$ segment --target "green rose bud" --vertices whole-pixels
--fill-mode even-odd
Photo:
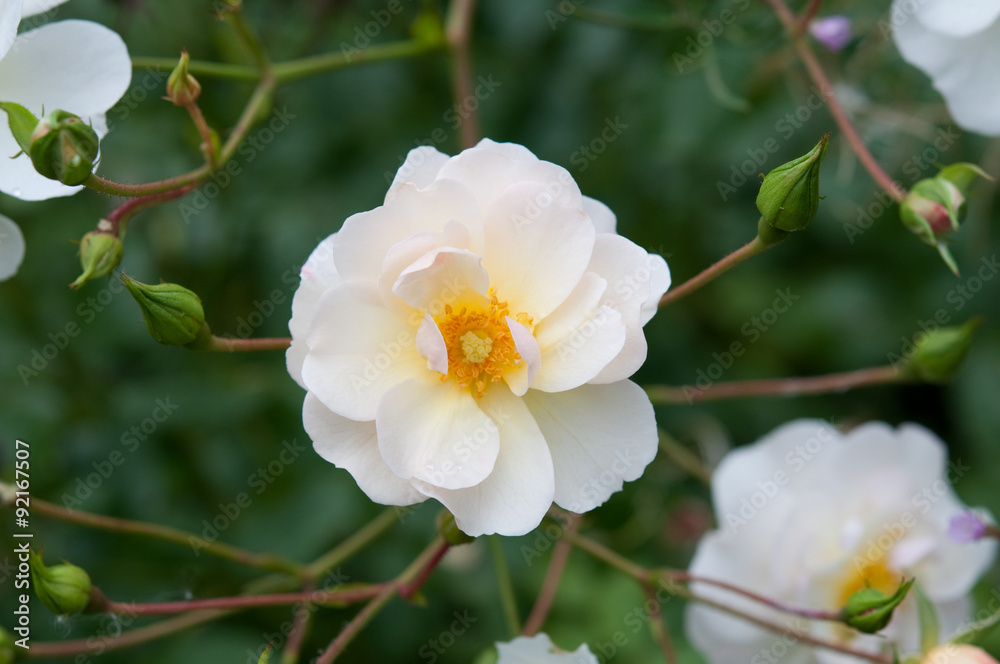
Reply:
[[[842,612],[844,623],[864,633],[872,634],[886,627],[890,621],[894,610],[903,600],[915,580],[911,579],[902,583],[893,595],[889,595],[877,589],[871,588],[866,588],[855,593],[849,598]]]
[[[900,370],[904,375],[923,382],[940,383],[948,383],[959,368],[967,355],[975,331],[982,322],[982,318],[975,318],[959,327],[938,328],[924,335],[915,345],[915,349],[911,357],[903,365]]]
[[[437,516],[437,527],[438,531],[444,538],[447,543],[453,546],[456,546],[472,542],[476,539],[468,535],[459,529],[452,514],[448,511],[444,510]]]
[[[810,223],[817,213],[820,198],[819,193],[819,179],[820,165],[825,155],[831,133],[827,132],[810,152],[799,158],[779,166],[765,176],[756,201],[757,206],[766,224],[776,230],[787,232],[802,230]]]
[[[56,615],[70,615],[82,612],[90,604],[92,585],[89,576],[83,569],[67,563],[46,567],[40,554],[31,551],[30,558],[31,576],[34,589],[40,600]]]
[[[83,273],[69,286],[74,289],[78,289],[88,281],[107,275],[119,264],[123,253],[123,245],[121,239],[116,235],[110,232],[110,223],[103,219],[98,226],[98,230],[89,232],[83,236],[80,245],[80,259]],[[102,226],[109,229],[102,230]]]
[[[98,137],[95,131],[79,117],[65,111],[57,110],[45,116],[38,122],[31,135],[28,153],[36,170],[42,175],[71,186],[83,183],[92,173],[98,154]]]
[[[167,79],[167,99],[178,106],[186,106],[195,103],[201,94],[201,85],[188,71],[189,56],[188,51],[183,50],[178,64]]]
[[[260,656],[258,660],[258,664],[267,664],[269,663],[272,646],[269,644],[264,651]]]
[[[123,282],[139,305],[148,328],[154,339],[162,344],[200,348],[207,346],[211,339],[211,331],[206,323],[200,298],[192,291],[176,284],[166,283],[151,285],[141,283],[122,274]]]
[[[958,275],[958,267],[944,240],[951,234],[957,232],[966,212],[966,193],[976,177],[991,178],[975,164],[957,163],[943,168],[935,177],[922,180],[915,184],[900,205],[900,218],[904,225],[924,243],[937,249],[941,257],[952,272]]]

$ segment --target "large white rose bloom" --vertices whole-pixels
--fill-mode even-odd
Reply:
[[[125,92],[131,80],[131,63],[125,44],[116,33],[96,23],[77,20],[60,21],[17,34],[18,27],[22,19],[41,14],[66,0],[0,0],[0,102],[17,102],[36,115],[59,109],[74,113],[93,126],[99,137],[107,133],[105,114]],[[38,174],[27,155],[9,159],[21,150],[9,129],[6,114],[0,112],[0,191],[23,200],[36,201],[73,194],[81,188],[67,186]],[[19,229],[8,218],[0,218],[0,280],[12,277],[23,259],[24,242]]]
[[[450,509],[464,533],[519,535],[536,528],[553,501],[569,511],[585,512],[605,502],[626,481],[637,479],[655,455],[657,439],[653,410],[643,390],[628,380],[647,357],[643,330],[670,282],[666,262],[615,233],[615,216],[605,205],[583,196],[565,168],[540,160],[523,146],[486,141],[451,158],[427,146],[410,151],[379,208],[354,215],[317,247],[301,271],[301,284],[293,299],[288,370],[305,390],[304,425],[321,457],[348,471],[372,501],[403,506],[434,497]]]
[[[591,653],[586,644],[581,645],[576,651],[570,652],[559,651],[545,633],[540,633],[532,637],[518,637],[510,642],[496,644],[499,656],[496,664],[599,664],[598,659]]]
[[[970,589],[995,558],[995,541],[958,544],[947,536],[950,519],[965,509],[950,486],[969,469],[958,461],[948,465],[945,445],[929,431],[913,424],[895,430],[883,423],[869,423],[843,436],[825,421],[801,420],[786,424],[753,445],[735,449],[724,458],[712,477],[712,491],[718,529],[703,537],[689,570],[698,577],[725,581],[794,606],[838,611],[852,594],[868,585],[891,594],[903,578],[915,577],[939,614],[942,636],[948,636],[970,617]],[[741,619],[692,603],[686,616],[689,638],[711,663],[726,664],[739,661],[757,664],[779,660],[799,664],[845,664],[858,660],[832,651],[802,646],[789,636],[771,634]],[[754,614],[860,650],[876,651],[887,646],[885,638],[863,635],[835,622],[811,622],[766,608],[757,603],[713,587],[695,583],[695,592]],[[902,653],[920,650],[916,602],[910,595],[896,611],[891,623],[879,635],[898,644]]]
[[[930,76],[936,89],[941,92],[956,123],[965,129],[988,135],[1000,135],[1000,6],[1000,0],[894,0],[890,16],[896,43],[904,59],[922,70]]]

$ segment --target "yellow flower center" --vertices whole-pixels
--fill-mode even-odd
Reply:
[[[449,372],[442,380],[453,378],[460,389],[471,388],[474,396],[482,397],[488,383],[501,382],[504,373],[521,361],[505,317],[510,316],[531,330],[532,320],[526,313],[510,314],[508,302],[498,300],[491,287],[486,306],[454,308],[447,304],[443,315],[435,319],[447,347]]]

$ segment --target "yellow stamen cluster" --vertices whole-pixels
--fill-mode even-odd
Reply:
[[[505,319],[510,316],[531,330],[532,320],[525,312],[512,316],[507,302],[499,300],[491,287],[488,296],[489,300],[485,308],[470,309],[464,306],[457,310],[449,305],[445,307],[444,315],[435,319],[447,347],[449,366],[449,373],[442,380],[453,378],[461,390],[472,386],[474,396],[482,397],[488,383],[500,382],[505,371],[516,366],[521,360]]]

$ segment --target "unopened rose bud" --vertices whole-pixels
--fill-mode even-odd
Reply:
[[[996,660],[980,648],[971,645],[947,643],[932,649],[921,659],[921,664],[998,664]]]
[[[756,203],[765,223],[774,229],[786,232],[792,232],[804,229],[817,214],[819,202],[819,178],[820,166],[826,152],[830,135],[827,131],[813,149],[803,156],[779,166],[766,175],[761,186]]]
[[[903,582],[892,596],[874,588],[866,588],[856,592],[848,600],[843,610],[843,622],[863,633],[872,634],[879,631],[887,626],[891,619],[895,608],[902,602],[915,580],[911,580]]]
[[[39,598],[56,615],[71,615],[82,612],[91,601],[92,584],[88,574],[79,567],[66,563],[49,567],[45,565],[40,555],[32,551],[30,555],[31,578],[34,589]]]
[[[183,50],[179,62],[168,78],[167,85],[167,99],[178,106],[187,106],[194,103],[199,97],[201,93],[201,84],[188,72],[189,56],[188,52]]]
[[[123,245],[121,239],[109,230],[99,230],[101,225],[109,223],[102,220],[98,231],[91,231],[84,235],[80,244],[80,261],[84,272],[69,286],[74,289],[78,289],[88,281],[107,275],[119,264],[123,253]]]
[[[37,172],[44,176],[70,186],[79,185],[91,175],[98,155],[99,141],[96,132],[79,117],[66,111],[56,110],[41,119],[31,134],[28,153]]]
[[[211,332],[205,321],[204,311],[199,297],[192,291],[176,284],[164,283],[153,285],[144,284],[122,274],[123,282],[139,305],[150,333],[157,342],[167,345],[186,346],[193,348],[201,348],[210,344]]]
[[[938,328],[927,333],[915,344],[915,349],[911,357],[900,369],[905,376],[924,382],[939,383],[948,383],[959,368],[967,355],[975,331],[982,322],[982,318],[975,318],[959,327]]]

